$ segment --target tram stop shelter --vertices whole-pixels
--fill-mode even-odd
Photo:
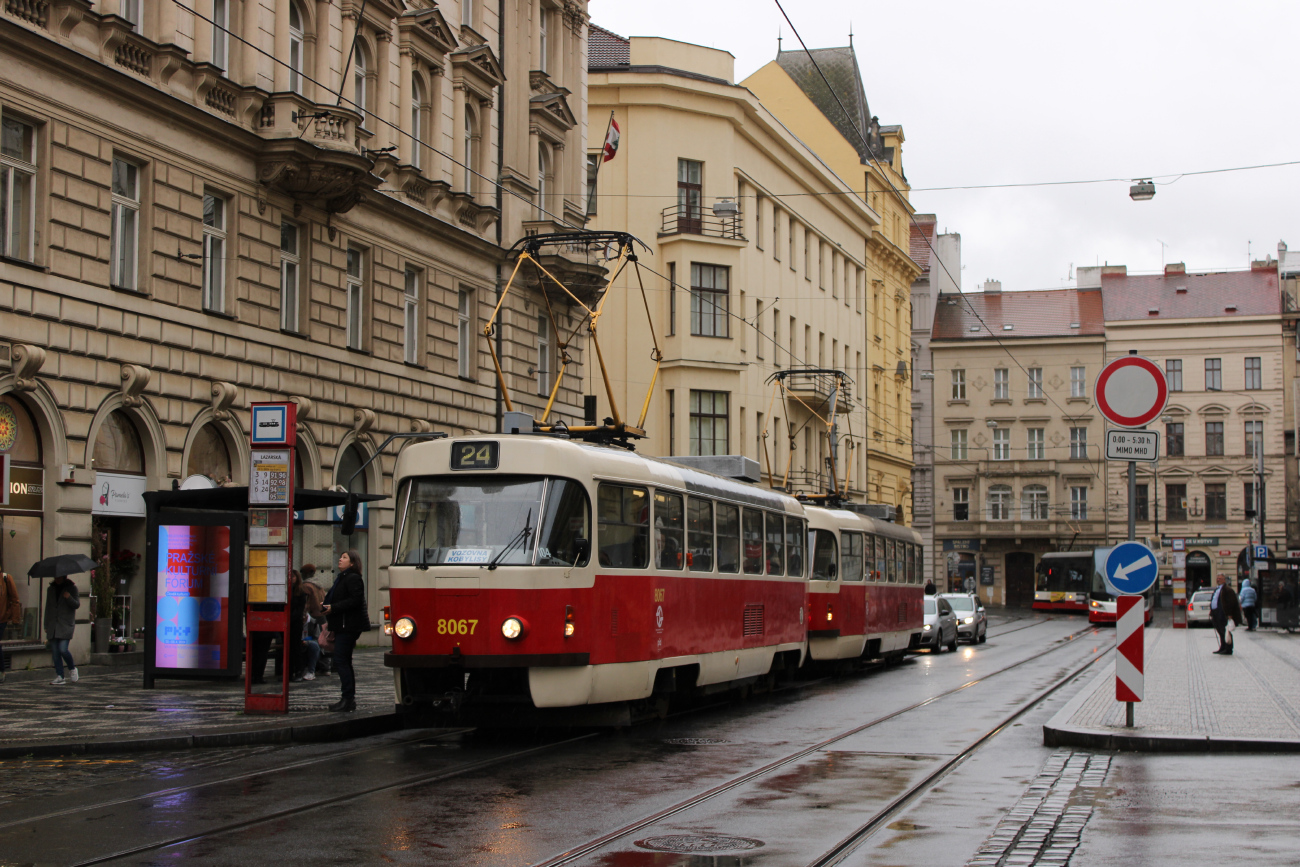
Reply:
[[[225,486],[202,489],[144,492],[147,527],[145,565],[146,601],[143,688],[152,689],[156,678],[238,679],[242,670],[246,605],[246,547],[249,536],[249,487]],[[298,489],[294,490],[295,528],[307,522],[301,516],[315,510],[345,507],[350,495],[356,503],[387,499],[384,494],[352,494],[342,491]],[[284,611],[288,604],[254,604],[252,608]]]

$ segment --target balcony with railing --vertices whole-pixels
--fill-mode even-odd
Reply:
[[[744,241],[742,215],[739,202],[728,198],[716,200],[710,207],[694,202],[680,202],[663,210],[660,237],[675,235],[695,235],[729,240]]]

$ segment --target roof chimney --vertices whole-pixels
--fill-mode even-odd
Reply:
[[[1185,275],[1186,271],[1184,263],[1170,263],[1165,266],[1164,272],[1165,276],[1181,275]]]
[[[1000,281],[986,280],[983,285],[983,292],[986,294],[997,294],[1002,292],[1002,285]]]

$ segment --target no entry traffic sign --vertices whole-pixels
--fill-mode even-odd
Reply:
[[[1164,372],[1156,363],[1142,356],[1127,355],[1108,363],[1096,380],[1094,394],[1099,409],[1107,420],[1121,427],[1142,427],[1159,417],[1167,402],[1168,388]]]

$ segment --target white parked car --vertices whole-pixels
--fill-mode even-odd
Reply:
[[[1194,593],[1188,602],[1187,611],[1187,626],[1190,628],[1197,625],[1211,626],[1210,606],[1214,590],[1201,590]]]
[[[934,652],[939,653],[945,645],[949,651],[956,651],[958,634],[957,618],[948,600],[937,596],[927,596],[924,600],[924,622],[921,638],[921,646],[930,648]]]
[[[938,597],[948,601],[953,609],[957,618],[958,638],[973,643],[984,643],[986,639],[987,621],[985,609],[978,597],[972,594],[958,593],[942,594]]]

